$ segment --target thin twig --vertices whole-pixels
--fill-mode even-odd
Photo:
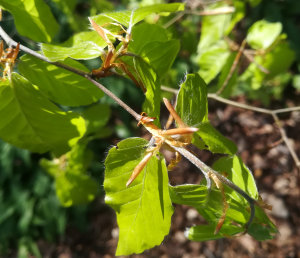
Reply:
[[[75,68],[59,62],[53,62],[49,61],[46,57],[22,45],[20,45],[20,50],[21,50],[48,63],[52,64],[56,66],[64,69],[79,75],[89,80],[90,81],[101,90],[115,101],[133,116],[138,122],[141,118],[141,115],[138,114],[122,101],[106,88],[103,85],[96,81],[92,78],[92,74]],[[0,26],[0,35],[7,44],[7,45],[16,47],[17,46],[17,42],[16,42],[10,38],[6,32]]]
[[[235,70],[240,59],[242,53],[244,49],[246,43],[246,39],[245,41],[244,39],[241,45],[237,54],[236,55],[232,65],[230,71],[227,76],[223,84],[219,90],[214,94],[219,95],[225,90],[225,89]]]
[[[295,111],[300,111],[300,106],[298,107],[286,108],[284,109],[270,110],[262,108],[255,107],[245,104],[240,103],[230,100],[221,97],[215,94],[208,94],[207,97],[229,105],[261,113],[272,115],[280,131],[281,136],[289,150],[297,167],[300,168],[300,161],[290,142],[282,125],[277,115],[277,113],[281,113]],[[178,90],[164,86],[160,86],[162,90],[178,94]]]

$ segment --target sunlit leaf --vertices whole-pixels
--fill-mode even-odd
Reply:
[[[168,38],[166,30],[158,25],[144,23],[140,25],[133,28],[132,35],[132,40],[129,44],[128,51],[142,57],[145,61],[151,65],[161,78],[165,75],[171,66],[175,59],[179,51],[180,45],[178,40],[168,40]]]
[[[9,80],[0,83],[0,114],[1,118],[0,123],[0,137],[4,140],[20,148],[28,149],[33,152],[43,153],[50,150],[60,155],[68,151],[70,147],[74,145],[83,135],[85,131],[85,127],[84,120],[78,114],[70,112],[62,112],[52,103],[36,88],[28,81],[17,73],[12,73],[11,84]]]
[[[16,27],[19,33],[23,36],[25,36],[35,41],[41,42],[42,41],[50,42],[58,31],[59,27],[48,5],[42,0],[1,0],[0,4],[1,8],[10,12],[14,17]]]
[[[67,153],[58,159],[50,160],[52,161],[43,158],[40,162],[41,166],[55,179],[56,193],[59,200],[62,206],[68,207],[73,205],[86,204],[94,199],[98,191],[99,187],[96,181],[95,181],[87,175],[85,174],[88,166],[89,166],[92,157],[90,152],[86,148],[86,142],[84,143],[80,143],[75,145],[70,152]]]
[[[207,88],[206,84],[200,76],[196,73],[194,74],[188,74],[186,77],[186,81],[182,83],[182,84],[177,97],[176,107],[175,109],[184,122],[189,126],[195,127],[200,129],[194,135],[192,143],[201,149],[208,148],[211,152],[216,153],[224,153],[232,155],[237,151],[235,144],[221,134],[215,129],[211,125],[208,120],[207,113],[208,113],[207,102]],[[204,147],[206,143],[207,147]]]
[[[21,57],[21,62],[18,67],[19,71],[32,83],[38,86],[41,91],[51,100],[62,105],[75,106],[85,105],[90,104],[96,101],[100,98],[104,96],[103,92],[90,82],[83,77],[51,64],[45,62],[37,58],[30,55],[25,55]],[[67,59],[62,63],[87,72],[89,70],[76,61],[71,59]]]
[[[144,18],[153,13],[157,13],[158,14],[163,13],[163,14],[175,12],[184,10],[185,5],[180,3],[173,3],[171,4],[157,4],[141,7],[136,9],[132,11],[127,10],[118,12],[106,13],[91,17],[94,21],[100,25],[101,25],[112,22],[117,22],[124,25],[124,26],[129,27],[129,24],[132,16],[132,25],[133,25],[144,19]]]
[[[228,174],[227,178],[238,186],[254,199],[258,199],[258,194],[257,189],[254,178],[251,172],[244,164],[241,158],[237,156],[231,157],[225,157],[221,158],[213,164],[213,169],[219,172],[225,172]],[[240,202],[246,205],[247,201],[233,190],[231,189],[227,189],[230,193],[236,200],[240,200]]]
[[[237,0],[238,1],[233,1],[233,6],[234,4],[235,11],[232,15],[232,17],[229,25],[225,32],[226,36],[227,35],[231,32],[237,22],[238,23],[243,17],[244,19],[245,13],[245,2]]]
[[[199,73],[200,75],[204,80],[207,84],[217,76],[220,72],[226,63],[230,55],[230,51],[225,41],[220,41],[219,44],[214,46],[210,48],[200,56],[199,61],[199,66],[200,68]]]
[[[208,113],[207,100],[207,87],[205,83],[201,77],[196,73],[194,74],[187,74],[184,82],[181,84],[179,92],[177,96],[176,105],[175,109],[178,114],[186,125],[192,126],[196,126],[200,123],[208,120],[207,113]]]
[[[202,225],[194,226],[189,229],[185,232],[185,234],[189,240],[196,241],[205,241],[214,240],[222,238],[224,238],[223,234],[230,235],[234,235],[244,231],[244,229],[243,228],[232,225],[228,225],[224,224],[219,232],[220,233],[214,234],[215,229],[215,225]]]
[[[120,142],[117,147],[115,147],[110,150],[105,163],[106,168],[104,186],[106,193],[105,201],[116,211],[118,224],[120,229],[118,245],[116,255],[128,255],[134,253],[140,253],[161,243],[165,235],[169,234],[171,220],[171,216],[173,212],[173,208],[171,204],[168,187],[168,176],[165,161],[162,155],[152,157],[149,162],[132,184],[126,189],[126,183],[134,169],[144,156],[148,142],[146,140],[138,138],[130,138]]]
[[[262,20],[253,24],[249,30],[248,29],[247,37],[247,41],[252,48],[255,49],[266,49],[272,45],[272,44],[277,38],[280,34],[282,30],[282,25],[280,22],[274,23],[270,23],[264,20]]]
[[[237,151],[237,146],[230,140],[224,136],[219,132],[208,122],[205,122],[194,126],[200,129],[197,131],[194,135],[192,143],[198,147],[201,148],[202,145],[198,146],[199,139],[195,139],[198,137],[206,144],[206,148],[212,152],[213,153],[222,153],[230,155],[234,155]]]
[[[202,54],[203,51],[206,52],[205,49],[206,49],[217,43],[223,36],[230,23],[231,14],[220,14],[218,15],[212,15],[204,16],[202,20],[201,34],[200,41],[198,47],[198,54]],[[221,3],[216,3],[218,4],[213,4],[206,10],[209,10],[225,6],[229,6],[228,5]]]
[[[161,86],[159,77],[152,67],[147,63],[139,58],[134,58],[134,66],[137,72],[140,79],[147,90],[146,94],[146,98],[144,102],[142,107],[143,111],[147,113],[149,117],[156,117],[155,124],[159,126],[160,104],[160,88]]]
[[[96,31],[90,31],[88,32],[81,32],[73,36],[68,40],[62,44],[58,45],[54,45],[44,44],[41,45],[41,49],[43,53],[49,60],[53,62],[58,61],[62,61],[69,57],[75,59],[84,60],[93,59],[101,56],[101,49],[106,47],[107,43],[100,37]],[[115,40],[111,39],[112,43]]]

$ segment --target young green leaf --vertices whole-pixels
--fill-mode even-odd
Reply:
[[[262,20],[253,24],[248,31],[247,36],[247,41],[252,48],[255,49],[266,49],[272,45],[272,44],[277,38],[280,34],[282,30],[282,25],[280,22],[274,23],[269,23],[268,21]]]
[[[235,154],[237,150],[236,145],[228,139],[222,135],[215,129],[211,125],[208,120],[207,113],[208,113],[207,102],[207,88],[206,84],[200,76],[196,73],[194,74],[188,74],[186,77],[186,81],[182,84],[177,97],[176,106],[175,110],[185,123],[189,126],[199,128],[199,131],[195,132],[192,143],[201,149],[208,148],[211,152],[216,153],[225,153],[231,155]],[[204,147],[206,143],[208,147]]]
[[[104,96],[103,92],[90,82],[83,77],[51,64],[45,62],[37,58],[30,55],[25,55],[21,57],[21,62],[18,67],[19,71],[32,83],[38,86],[41,91],[51,100],[62,105],[74,106],[87,105],[92,103]],[[67,59],[61,63],[63,63],[81,70],[88,72],[88,69],[76,61],[71,59]]]
[[[243,17],[244,19],[245,13],[245,2],[241,1],[233,1],[233,6],[234,4],[235,11],[232,15],[232,17],[229,25],[225,32],[226,36],[227,35],[231,32],[237,22],[238,23]]]
[[[52,176],[55,178],[56,188],[56,193],[59,200],[62,206],[68,207],[73,205],[86,204],[94,199],[98,191],[99,187],[96,181],[91,178],[85,174],[88,167],[92,158],[91,152],[87,151],[86,148],[87,141],[76,144],[71,151],[67,153],[58,159],[55,159],[51,161],[43,158],[40,162],[41,166]]]
[[[207,97],[207,86],[203,79],[196,72],[195,74],[186,74],[185,81],[181,84],[179,92],[177,97],[175,110],[181,118],[185,124],[190,126],[194,126],[202,122],[209,121],[207,116],[208,112]]]
[[[169,195],[168,184],[168,176],[165,161],[161,154],[152,157],[146,166],[130,186],[126,189],[126,183],[134,169],[143,158],[147,148],[148,141],[140,138],[130,138],[120,142],[117,147],[115,147],[110,150],[105,163],[106,168],[104,186],[106,193],[105,201],[116,211],[118,224],[120,228],[119,239],[116,255],[128,255],[134,253],[140,253],[161,243],[164,238],[169,232],[173,209]]]
[[[239,77],[239,81],[244,82],[250,85],[254,89],[256,90],[262,87],[264,81],[272,79],[276,76],[286,71],[291,65],[295,58],[295,52],[291,50],[286,42],[281,42],[275,46],[273,50],[265,55],[264,57],[260,56],[256,56],[255,59],[256,62],[266,68],[269,72],[269,74],[266,74],[259,70],[255,64],[252,62],[245,72]]]
[[[198,59],[200,69],[199,72],[200,75],[204,80],[207,84],[217,76],[220,72],[226,63],[230,55],[230,51],[226,42],[222,40],[219,43],[209,48],[204,52],[200,55],[199,60]]]
[[[204,16],[202,20],[202,24],[200,41],[198,47],[198,53],[201,54],[206,51],[207,48],[209,48],[215,44],[220,40],[221,40],[224,34],[230,23],[231,15],[232,14],[220,14],[218,15],[212,15]],[[216,3],[218,4],[213,4],[207,9],[212,9],[229,6],[228,5],[221,3]]]
[[[85,132],[85,127],[84,120],[77,114],[70,112],[62,112],[41,93],[38,88],[33,85],[19,74],[12,73],[11,83],[9,80],[0,83],[0,114],[1,118],[0,123],[0,137],[4,140],[20,148],[28,149],[33,152],[43,153],[51,150],[57,155],[61,155],[67,151],[82,137]]]
[[[244,164],[241,158],[237,156],[231,157],[225,157],[221,158],[213,164],[213,169],[219,172],[225,172],[228,174],[227,178],[231,181],[238,186],[254,199],[258,200],[258,193],[255,181],[253,176],[251,172]],[[247,205],[247,201],[233,190],[231,189],[226,190],[232,195],[234,199],[238,200],[245,205]]]
[[[140,25],[133,28],[132,33],[132,40],[129,44],[128,51],[142,57],[145,61],[151,65],[161,78],[165,75],[170,68],[174,61],[178,53],[180,46],[179,40],[168,40],[166,29],[154,24],[144,23]]]
[[[140,58],[134,58],[133,60],[134,62],[134,66],[137,72],[138,76],[147,90],[146,95],[145,93],[146,98],[144,102],[142,107],[143,111],[147,113],[149,117],[156,117],[156,120],[154,122],[156,125],[160,126],[159,120],[160,110],[160,91],[161,93],[160,86],[161,88],[160,82],[160,78],[151,66]]]
[[[206,146],[205,148],[209,150],[213,153],[222,153],[230,155],[234,155],[237,151],[237,146],[230,140],[224,136],[219,132],[208,122],[204,122],[195,126],[200,129],[195,133],[193,138],[192,143],[199,148],[203,147],[202,146],[202,142],[204,142]]]
[[[79,175],[71,173],[67,171],[55,179],[55,183],[56,189],[56,193],[60,202],[64,207],[68,207],[74,205],[86,204],[92,201],[95,197],[99,189],[97,182],[93,180],[93,179],[86,175]]]
[[[185,232],[185,234],[189,240],[196,241],[205,241],[214,240],[222,238],[224,238],[224,234],[233,236],[234,235],[244,231],[244,229],[243,228],[232,225],[230,225],[224,224],[221,229],[217,234],[214,234],[215,229],[215,225],[202,225],[194,226],[189,229]]]
[[[73,36],[65,42],[63,44],[57,45],[41,44],[41,49],[44,55],[52,62],[65,60],[68,57],[75,59],[82,60],[86,60],[93,59],[98,57],[102,55],[101,49],[106,48],[107,44],[101,36],[95,31],[90,31],[88,32],[81,32]],[[110,38],[111,41],[114,42],[114,38]]]
[[[184,10],[185,4],[177,3],[174,3],[170,4],[157,4],[141,7],[131,11],[128,10],[124,11],[108,13],[104,13],[96,16],[91,17],[97,24],[102,25],[106,23],[117,22],[127,27],[129,27],[130,22],[132,19],[131,26],[132,26],[142,20],[149,15],[153,13],[157,13],[158,14],[162,13],[165,15],[166,13],[170,13]]]
[[[42,41],[50,42],[56,34],[58,32],[59,26],[56,21],[50,10],[49,6],[42,0],[5,0],[0,1],[0,7],[10,12],[14,17],[16,27],[18,31],[21,35],[29,38],[35,41],[41,42]]]

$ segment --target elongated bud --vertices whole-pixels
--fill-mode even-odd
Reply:
[[[126,187],[128,187],[135,179],[144,168],[152,156],[154,154],[150,152],[150,153],[147,154],[142,160],[135,168],[132,173],[129,179],[126,184]]]
[[[186,127],[182,128],[178,128],[166,130],[161,132],[161,135],[179,135],[177,134],[181,135],[193,133],[199,130],[198,128],[189,127]]]
[[[100,26],[94,21],[90,18],[88,18],[91,24],[95,30],[106,42],[110,42],[110,41],[107,36],[106,34],[106,30]]]
[[[143,116],[140,120],[137,125],[138,126],[141,124],[146,124],[152,122],[157,118],[155,117],[147,117]]]
[[[170,101],[165,98],[163,98],[165,104],[170,113],[173,117],[177,123],[179,127],[185,127],[187,126],[182,120],[177,113],[170,102]]]
[[[111,49],[108,53],[104,63],[104,68],[107,68],[110,64],[111,60],[113,56],[113,52]]]

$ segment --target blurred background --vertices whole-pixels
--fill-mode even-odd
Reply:
[[[272,47],[265,49],[246,47],[248,53],[242,55],[239,65],[221,96],[235,101],[269,109],[292,107],[300,105],[300,0],[251,0],[247,1],[189,0],[186,3],[186,12],[163,17],[152,15],[146,18],[146,22],[158,24],[167,28],[171,38],[180,39],[181,49],[170,71],[162,80],[162,85],[176,89],[186,73],[199,72],[208,84],[208,91],[212,93],[217,91],[222,85],[233,61],[231,54],[236,51],[247,36],[252,25],[259,21],[279,24],[280,30]],[[104,177],[104,159],[111,146],[128,137],[151,137],[142,129],[136,127],[136,123],[132,117],[105,95],[98,103],[109,105],[107,129],[100,139],[89,141],[88,148],[93,154],[91,163],[88,169],[89,175],[98,182],[100,190],[95,200],[88,204],[66,208],[61,206],[55,192],[54,179],[38,164],[41,158],[50,158],[49,154],[40,155],[16,148],[0,139],[0,257],[56,257],[63,258],[74,257],[107,258],[114,257],[118,239],[118,230],[115,213],[104,201],[103,181]],[[281,137],[279,130],[270,115],[237,108],[214,100],[209,100],[209,120],[221,133],[235,142],[238,147],[238,153],[254,174],[260,192],[264,200],[273,206],[273,211],[267,213],[278,228],[280,233],[273,240],[259,242],[246,235],[239,238],[205,242],[191,242],[184,237],[185,228],[205,222],[194,209],[187,206],[176,205],[169,234],[161,245],[138,255],[132,255],[128,257],[166,257],[176,258],[209,257],[300,257],[300,215],[299,180],[298,170],[285,144],[280,141]],[[52,43],[57,44],[64,42],[75,33],[88,30],[88,17],[104,12],[124,10],[152,4],[178,2],[159,0],[124,0],[120,1],[92,0],[44,0],[50,7],[61,29]],[[142,92],[129,80],[116,75],[100,80],[104,85],[136,111],[140,112],[144,97]],[[294,111],[280,114],[280,118],[293,147],[300,157],[300,111]],[[184,159],[169,175],[171,184],[199,183],[202,177],[194,166]],[[7,12],[3,12],[1,26],[14,40],[35,50],[40,50],[35,42],[18,34],[14,24],[14,18]],[[210,165],[220,157],[209,152],[194,149],[201,160]],[[214,42],[214,46],[205,46],[204,40],[208,33],[221,33],[222,41]],[[234,8],[232,13],[205,16],[207,10],[225,7]],[[90,69],[100,67],[101,61],[100,58],[81,62]],[[226,19],[233,23],[231,30],[227,32],[221,28]],[[161,122],[165,124],[169,114],[162,104]],[[174,101],[175,94],[162,91],[162,96]],[[82,111],[84,107],[74,108],[59,106],[64,110]],[[269,70],[268,76],[261,72],[260,65]],[[173,157],[169,152],[164,152],[168,162]],[[219,51],[222,55],[216,55],[215,49]],[[268,33],[260,36],[268,38]],[[283,50],[277,46],[286,46]]]

